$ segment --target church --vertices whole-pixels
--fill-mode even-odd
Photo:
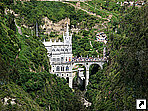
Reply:
[[[59,39],[58,43],[55,39],[54,43],[50,38],[50,41],[46,42],[44,38],[43,45],[44,43],[46,50],[47,48],[47,53],[49,58],[51,67],[51,72],[49,73],[55,74],[60,77],[64,77],[69,83],[69,87],[72,88],[72,80],[74,76],[72,74],[72,55],[73,57],[72,50],[72,34],[69,33],[68,22],[67,25],[66,33],[63,33],[63,41],[62,43]]]

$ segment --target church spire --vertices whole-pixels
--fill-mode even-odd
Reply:
[[[69,32],[68,21],[67,23],[67,27],[66,32],[66,36],[69,36]]]
[[[69,44],[69,46],[72,42],[72,35],[70,36],[69,32],[68,21],[67,23],[66,32],[63,32],[66,34],[63,34],[64,45],[65,44]]]

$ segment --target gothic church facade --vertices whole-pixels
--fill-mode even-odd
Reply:
[[[55,74],[60,77],[63,77],[68,80],[69,84],[69,87],[72,88],[72,80],[74,76],[71,74],[73,74],[72,71],[72,55],[73,57],[72,50],[72,34],[69,33],[68,24],[67,25],[66,33],[63,33],[63,42],[60,41],[60,39],[57,43],[56,39],[53,43],[51,39],[50,40],[49,42],[46,42],[44,39],[43,43],[45,46],[45,47],[47,50],[48,55],[47,56],[49,57],[51,68],[51,73],[54,74]]]

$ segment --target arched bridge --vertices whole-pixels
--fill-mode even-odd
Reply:
[[[86,69],[85,85],[85,89],[87,87],[89,80],[89,69],[92,64],[98,64],[101,68],[102,69],[103,69],[103,65],[107,60],[107,58],[106,57],[102,58],[95,58],[89,57],[91,58],[82,57],[78,57],[80,58],[73,58],[71,62],[72,62],[72,67],[73,69],[75,65],[80,65],[78,64],[83,65],[84,65]],[[70,86],[72,86],[71,84]]]

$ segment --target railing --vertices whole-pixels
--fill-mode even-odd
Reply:
[[[107,61],[107,58],[106,57],[100,58],[95,58],[89,57],[91,58],[84,57],[81,57],[77,58],[72,58],[72,61],[52,61],[52,64],[59,64],[64,63],[62,64],[67,63],[71,63],[84,62],[94,62]]]
[[[73,58],[72,61],[73,62],[80,62],[91,61],[89,62],[94,61],[107,61],[107,58],[106,57],[100,58],[95,58],[89,57],[91,58],[85,57],[81,57],[77,58]]]

